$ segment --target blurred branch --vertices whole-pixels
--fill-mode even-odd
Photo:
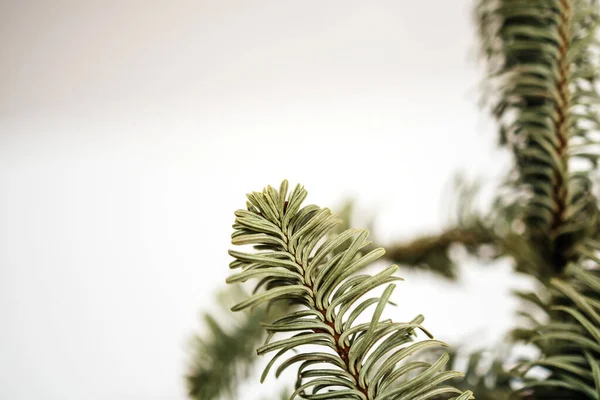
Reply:
[[[416,268],[429,271],[448,279],[456,279],[456,267],[450,256],[449,251],[450,247],[457,244],[462,245],[473,252],[481,246],[493,244],[493,237],[484,230],[476,227],[471,228],[465,227],[452,227],[436,235],[426,235],[405,243],[397,243],[387,247],[386,256],[390,261],[404,266]]]
[[[511,257],[515,263],[515,270],[535,276],[541,276],[540,265],[544,265],[539,255],[523,235],[523,227],[521,221],[523,205],[521,194],[503,190],[508,188],[511,177],[509,175],[500,186],[500,190],[494,197],[490,211],[483,211],[475,204],[481,191],[478,183],[469,183],[458,176],[453,188],[454,204],[451,204],[455,216],[449,227],[436,234],[427,235],[408,241],[385,246],[387,252],[385,257],[391,262],[418,269],[429,271],[443,278],[454,280],[457,274],[456,266],[450,254],[451,248],[456,245],[461,246],[471,255],[478,258],[482,262],[489,262],[503,256]]]
[[[260,344],[264,338],[264,330],[260,324],[267,318],[267,311],[263,308],[258,308],[246,313],[232,313],[227,309],[245,295],[240,286],[232,286],[219,295],[219,301],[224,308],[220,314],[227,317],[225,321],[219,322],[213,314],[204,313],[203,317],[207,330],[206,334],[196,336],[192,344],[190,369],[186,377],[189,398],[199,400],[216,400],[225,396],[229,398],[234,397],[240,383],[249,376],[253,366],[258,358],[255,350]]]
[[[450,356],[450,360],[448,364],[449,368],[463,372],[465,376],[452,379],[449,383],[460,390],[467,388],[473,392],[477,400],[508,400],[512,392],[510,385],[511,375],[504,368],[503,361],[509,353],[509,349],[505,346],[501,346],[499,351],[495,353],[480,351],[473,352],[465,355],[461,355],[460,349],[456,348],[446,350]],[[431,359],[435,360],[438,355],[438,352],[432,352]]]
[[[478,183],[469,182],[457,175],[453,184],[450,204],[451,212],[454,216],[448,227],[435,234],[429,234],[406,241],[386,245],[386,258],[391,262],[410,268],[428,271],[446,279],[453,280],[457,278],[457,268],[450,254],[451,247],[458,245],[462,246],[469,253],[483,260],[491,260],[499,255],[498,240],[495,221],[505,220],[508,209],[500,215],[483,215],[475,204],[481,188]]]
[[[485,245],[493,245],[494,237],[476,215],[472,204],[478,191],[478,186],[457,179],[457,183],[453,186],[455,201],[457,202],[458,220],[453,222],[453,226],[437,234],[426,235],[404,242],[400,242],[385,246],[386,251],[385,258],[389,261],[406,267],[428,271],[447,279],[454,280],[456,276],[456,267],[450,256],[449,251],[453,245],[462,245],[471,253],[484,257],[484,252],[478,252]],[[351,228],[353,224],[354,208],[354,200],[347,200],[342,205],[337,213],[344,222],[336,227],[336,232],[341,232],[346,229]],[[381,243],[374,243],[364,249],[365,253],[381,245]],[[372,219],[368,225],[373,224]]]

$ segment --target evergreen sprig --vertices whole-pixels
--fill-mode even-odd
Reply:
[[[597,31],[600,20],[599,0],[477,0],[477,16],[483,56],[488,63],[489,102],[500,127],[500,143],[511,150],[516,164],[493,210],[487,215],[461,221],[443,232],[393,246],[385,259],[404,265],[427,269],[449,278],[455,277],[454,263],[448,252],[451,246],[458,243],[474,254],[495,258],[509,255],[515,262],[515,272],[529,274],[538,280],[539,290],[515,294],[539,310],[521,310],[528,324],[513,331],[513,340],[529,342],[538,348],[540,357],[519,361],[511,371],[503,371],[501,361],[482,373],[477,353],[470,358],[466,377],[452,370],[453,357],[440,351],[446,345],[433,339],[422,326],[422,315],[406,323],[396,323],[382,317],[395,286],[397,266],[392,265],[371,276],[363,270],[384,256],[384,250],[370,244],[366,230],[340,229],[337,218],[328,210],[313,205],[301,206],[307,192],[299,185],[289,194],[286,180],[278,191],[270,187],[248,195],[247,209],[237,211],[232,242],[236,245],[254,245],[255,252],[231,251],[233,269],[242,270],[228,279],[230,283],[258,279],[255,292],[232,309],[237,310],[253,309],[266,304],[271,308],[284,302],[285,315],[267,323],[260,317],[268,337],[258,354],[274,353],[262,376],[262,381],[274,367],[276,376],[291,366],[299,363],[295,391],[291,396],[308,399],[413,400],[463,399],[472,398],[471,389],[492,400],[516,398],[529,400],[600,399],[600,213],[597,197],[592,193],[593,177],[600,155],[600,122],[598,86],[600,46]],[[208,320],[219,339],[209,345],[225,353],[212,356],[235,366],[235,358],[226,354],[228,344],[231,352],[242,351],[243,360],[250,345],[236,351],[245,327],[229,336]],[[411,357],[414,352],[433,350],[436,355],[432,362],[422,353],[417,361]],[[415,342],[416,332],[422,331],[431,338]],[[203,363],[201,370],[213,373],[208,380],[221,379]],[[534,373],[544,369],[545,376]]]
[[[437,234],[421,236],[409,242],[397,243],[391,246],[385,257],[395,263],[415,269],[428,271],[446,279],[453,280],[457,278],[457,268],[450,255],[450,248],[454,245],[462,245],[468,250],[476,251],[483,246],[493,246],[493,237],[487,234],[486,230],[476,227],[470,228],[456,227],[452,227]]]
[[[292,350],[298,352],[279,364],[276,374],[299,362],[296,390],[291,396],[309,399],[422,400],[445,394],[461,400],[473,398],[470,391],[462,392],[443,383],[462,374],[444,369],[449,357],[445,354],[432,364],[410,359],[411,354],[427,348],[446,346],[442,342],[431,339],[413,342],[417,329],[432,337],[421,325],[424,317],[418,316],[408,323],[395,323],[381,317],[395,287],[397,266],[393,265],[374,275],[360,274],[364,269],[383,255],[383,248],[374,249],[363,255],[360,250],[369,244],[367,231],[349,229],[337,235],[326,237],[339,221],[328,209],[312,205],[301,207],[308,192],[299,185],[288,195],[288,182],[283,181],[278,191],[271,187],[248,195],[247,210],[237,210],[232,241],[233,245],[253,245],[260,252],[252,253],[230,250],[235,259],[229,267],[243,270],[227,279],[230,284],[259,278],[255,293],[231,309],[237,311],[267,303],[271,305],[283,300],[296,306],[289,314],[265,326],[268,333],[267,343],[258,349],[258,354],[276,352],[261,377],[263,381],[277,360]],[[374,306],[369,322],[359,322],[364,311]],[[381,296],[367,297],[376,287],[386,285]],[[272,342],[273,336],[287,333],[284,337]],[[317,346],[320,350],[306,350],[304,346]]]
[[[191,361],[188,372],[185,377],[189,397],[198,400],[216,400],[224,398],[232,398],[239,388],[240,382],[248,377],[256,360],[255,346],[264,340],[264,330],[260,324],[269,317],[264,307],[234,316],[230,313],[225,314],[228,318],[207,313],[202,316],[206,332],[195,336],[191,344]],[[236,303],[245,292],[238,286],[230,286],[229,290],[220,295],[222,305]]]
[[[480,186],[478,182],[469,182],[457,174],[449,201],[445,200],[449,206],[449,225],[437,233],[420,235],[410,240],[396,242],[385,246],[386,250],[385,259],[406,268],[411,269],[430,272],[442,278],[454,281],[458,275],[456,261],[451,255],[451,248],[458,245],[484,263],[496,258],[500,255],[499,246],[499,222],[505,223],[512,218],[508,215],[509,209],[501,204],[494,208],[494,213],[489,212],[483,213],[476,205],[480,192]]]
[[[542,352],[539,359],[522,362],[514,370],[524,386],[515,393],[525,399],[559,399],[600,398],[600,370],[597,364],[600,347],[598,307],[600,303],[598,256],[597,200],[592,193],[592,171],[596,169],[599,155],[600,117],[598,110],[600,99],[597,89],[599,44],[597,30],[600,19],[600,11],[597,0],[479,0],[477,13],[483,53],[489,64],[489,83],[495,94],[491,100],[494,115],[500,123],[501,143],[512,148],[516,163],[516,187],[526,188],[529,193],[522,219],[526,228],[525,240],[530,256],[512,252],[517,264],[526,266],[519,271],[530,273],[539,279],[541,290],[516,294],[541,310],[542,316],[526,311],[521,312],[529,321],[530,327],[514,330],[514,339],[531,341]],[[541,367],[548,372],[547,378],[533,378],[530,371]]]
[[[489,67],[489,81],[493,94],[490,99],[494,115],[500,123],[501,143],[510,147],[514,153],[520,185],[528,190],[530,196],[524,217],[529,235],[545,253],[551,273],[558,273],[577,255],[572,251],[595,215],[595,201],[590,191],[591,187],[590,171],[597,166],[600,123],[596,107],[600,101],[596,86],[598,41],[596,30],[600,18],[597,0],[478,0],[477,15],[483,52]]]
[[[450,358],[449,365],[458,370],[464,371],[464,376],[452,380],[451,384],[459,389],[466,388],[471,389],[478,400],[510,400],[512,392],[510,384],[513,377],[508,373],[504,367],[505,357],[508,353],[508,348],[500,346],[500,351],[493,352],[480,350],[465,354],[457,348],[453,348],[448,351]],[[432,355],[437,357],[440,351],[434,350]]]
[[[534,309],[541,310],[541,316],[534,312],[522,312],[530,322],[530,328],[516,330],[515,335],[520,339],[524,339],[537,346],[542,354],[541,358],[521,363],[514,369],[523,380],[524,384],[519,391],[523,397],[538,399],[554,398],[583,399],[600,399],[600,272],[595,259],[591,268],[575,263],[569,264],[562,276],[551,279],[548,285],[547,297],[529,293],[519,293],[520,297],[534,305]],[[535,367],[542,367],[548,371],[549,375],[548,379],[530,379],[528,373]]]

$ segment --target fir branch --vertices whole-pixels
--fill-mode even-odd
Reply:
[[[518,339],[529,341],[539,348],[542,354],[541,358],[520,363],[515,369],[517,376],[523,380],[524,386],[517,392],[525,398],[544,399],[554,398],[583,399],[596,399],[600,398],[600,321],[600,270],[595,260],[591,269],[580,264],[569,264],[563,276],[552,279],[548,285],[548,296],[538,296],[532,293],[519,295],[532,304],[542,313],[542,317],[532,312],[522,312],[530,322],[530,327],[516,330],[513,335]],[[527,374],[535,367],[546,369],[550,374],[547,379],[530,379]]]
[[[471,252],[474,252],[482,246],[489,245],[493,245],[494,241],[492,236],[484,229],[461,227],[454,227],[448,229],[437,235],[426,235],[405,243],[399,243],[389,246],[389,250],[386,254],[386,258],[392,262],[405,266],[430,271],[440,276],[451,280],[456,279],[456,267],[449,254],[449,249],[454,245],[462,245]]]
[[[462,244],[469,250],[473,251],[486,244],[490,244],[490,240],[484,231],[476,228],[474,224],[469,226],[463,225],[448,229],[440,234],[434,235],[425,235],[409,241],[395,243],[388,245],[384,256],[386,260],[399,265],[417,270],[424,270],[444,278],[452,280],[457,278],[456,267],[449,254],[450,247],[455,244]],[[338,234],[352,227],[351,221],[353,216],[354,202],[346,201],[338,214],[343,222],[332,229],[334,233]],[[369,251],[378,248],[374,243],[365,247],[363,251]]]
[[[569,260],[576,256],[573,251],[595,213],[588,171],[596,167],[598,160],[598,135],[600,120],[594,110],[600,100],[595,85],[597,77],[597,63],[593,61],[598,45],[596,30],[599,18],[597,3],[592,0],[478,0],[477,15],[484,57],[488,60],[490,85],[497,93],[491,101],[494,115],[500,123],[502,144],[507,145],[513,150],[520,179],[519,183],[531,192],[524,218],[529,235],[543,251],[553,271],[559,273]]]
[[[461,368],[459,364],[465,357],[461,355],[458,348],[454,348],[449,350],[450,359],[449,364],[453,369],[462,370],[464,376],[452,380],[451,384],[459,389],[470,388],[478,400],[510,400],[512,392],[510,385],[512,377],[505,369],[503,363],[507,354],[506,347],[500,346],[501,351],[491,354],[485,351],[477,351],[466,355],[466,366]],[[436,357],[438,352],[434,351],[432,356]]]
[[[482,262],[488,262],[502,255],[503,236],[507,235],[514,220],[514,203],[506,204],[505,200],[502,195],[497,195],[494,201],[494,206],[491,212],[482,212],[476,204],[480,194],[480,182],[468,182],[458,174],[453,185],[450,204],[451,219],[448,227],[435,234],[427,234],[408,241],[386,245],[386,259],[405,267],[432,272],[438,276],[452,280],[457,278],[457,268],[450,254],[451,248],[457,245],[462,247],[471,255],[476,257]]]
[[[219,322],[215,316],[207,313],[203,314],[204,325],[209,331],[194,337],[191,349],[191,361],[186,379],[189,398],[199,400],[214,400],[233,397],[237,391],[241,382],[248,377],[256,361],[255,348],[265,339],[264,330],[261,325],[268,317],[267,311],[263,308],[258,308],[249,312],[237,314],[235,319],[229,312],[225,313],[230,317],[225,321]],[[219,296],[222,305],[236,303],[246,293],[237,285],[225,291]]]
[[[289,351],[307,346],[320,346],[324,351],[300,351],[283,362],[277,369],[276,376],[293,364],[300,363],[296,388],[291,398],[299,396],[308,399],[359,399],[363,400],[406,399],[426,399],[443,394],[457,394],[460,400],[472,398],[471,392],[462,393],[455,388],[440,384],[461,374],[443,369],[449,357],[443,355],[433,364],[411,361],[409,356],[420,350],[445,345],[441,342],[429,339],[411,344],[417,329],[427,333],[421,326],[424,317],[419,316],[409,323],[395,323],[380,318],[395,286],[397,266],[391,266],[372,276],[358,273],[383,255],[383,249],[375,249],[364,255],[359,252],[368,244],[368,232],[351,229],[323,240],[338,222],[329,210],[312,205],[301,207],[307,192],[299,185],[287,196],[287,181],[283,181],[279,191],[270,187],[248,195],[247,210],[237,210],[232,243],[238,245],[252,244],[260,252],[256,254],[231,250],[230,254],[236,259],[229,266],[243,271],[230,277],[227,282],[239,282],[258,277],[259,281],[254,295],[231,309],[235,311],[283,300],[296,304],[299,309],[265,326],[268,333],[268,342],[258,350],[259,355],[277,351],[265,369],[262,381],[277,360]],[[416,377],[399,386],[391,386],[413,369],[419,371]],[[358,323],[359,319],[369,306],[376,306],[368,323]],[[364,298],[372,289],[387,284],[381,297]],[[271,343],[272,337],[281,333],[295,334]],[[319,368],[314,367],[321,364],[328,365]]]
[[[247,313],[243,313],[242,317],[237,319],[229,329],[221,326],[213,315],[207,313],[202,315],[210,332],[201,336],[196,336],[192,345],[192,361],[189,372],[186,377],[189,398],[200,400],[213,400],[227,396],[232,397],[248,374],[257,360],[254,349],[259,347],[265,336],[262,324],[275,317],[286,314],[292,310],[289,304],[281,304],[268,312],[263,308],[259,308]],[[337,235],[350,228],[349,222],[352,218],[353,202],[348,200],[342,205],[338,214],[343,221],[331,230],[331,235]],[[229,290],[223,292],[218,296],[221,305],[229,304],[228,308],[242,297],[247,297],[243,289],[238,285],[231,285]],[[285,400],[290,398],[290,394],[284,390],[280,397]],[[337,248],[334,252],[342,251]]]
[[[532,326],[513,331],[514,339],[531,341],[541,350],[541,359],[521,362],[515,371],[525,386],[516,393],[523,399],[561,399],[600,398],[600,369],[597,364],[600,348],[600,321],[597,317],[600,284],[597,253],[600,248],[591,238],[596,237],[598,210],[595,197],[591,193],[591,172],[597,167],[600,121],[597,105],[600,101],[597,90],[599,44],[597,34],[600,12],[596,0],[479,0],[477,12],[483,52],[490,68],[489,82],[496,95],[492,100],[493,112],[501,127],[501,143],[510,147],[515,157],[518,175],[517,186],[528,188],[529,194],[523,214],[523,220],[527,228],[525,245],[532,257],[518,251],[513,252],[518,265],[526,265],[520,269],[539,278],[542,289],[537,293],[517,293],[520,297],[541,309],[542,317],[530,312],[522,312]],[[529,373],[533,368],[545,368],[550,374],[547,379],[532,379]]]

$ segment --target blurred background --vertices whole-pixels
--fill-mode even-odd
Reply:
[[[478,107],[481,71],[476,62],[476,42],[471,16],[472,0],[418,2],[406,0],[359,1],[217,0],[138,1],[134,0],[0,0],[0,398],[10,400],[46,399],[179,400],[187,398],[184,377],[189,361],[188,340],[203,329],[198,313],[211,310],[226,277],[233,210],[245,206],[245,193],[288,179],[309,189],[309,202],[333,208],[354,197],[357,218],[375,217],[374,234],[386,244],[443,228],[451,211],[451,181],[457,170],[486,182],[498,179],[509,157],[495,150],[495,127]],[[425,313],[426,327],[450,343],[468,340],[483,345],[501,340],[512,317],[513,300],[508,298],[510,266],[501,262],[479,268],[467,259],[461,264],[459,286],[408,270],[400,274],[406,279],[394,293],[399,321]],[[269,390],[268,385],[252,384],[247,399]]]

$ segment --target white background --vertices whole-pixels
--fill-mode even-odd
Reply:
[[[349,197],[358,198],[357,213],[376,216],[376,234],[387,243],[442,228],[449,214],[449,182],[456,171],[493,180],[507,164],[507,157],[496,150],[494,126],[477,106],[480,79],[470,1],[236,0],[202,1],[63,1],[5,0],[0,3],[0,394],[2,400],[121,400],[184,399],[188,338],[201,330],[197,316],[210,305],[228,273],[228,249],[234,210],[245,205],[245,193],[285,179],[306,185],[310,202],[332,207]],[[400,273],[406,278],[395,293],[400,321],[424,312],[427,327],[442,340],[493,343],[501,338],[512,318],[507,265],[481,267],[472,262],[463,266],[460,286],[441,283],[423,274]],[[253,390],[242,397],[255,398]]]

